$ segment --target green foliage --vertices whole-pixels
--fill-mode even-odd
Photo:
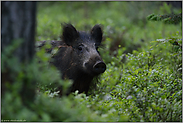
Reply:
[[[148,50],[142,51],[133,51],[133,54],[127,54],[125,65],[121,61],[122,57],[120,54],[116,57],[112,57],[112,62],[107,66],[107,70],[103,76],[100,87],[100,93],[110,92],[111,96],[119,100],[124,106],[119,107],[129,116],[129,121],[138,121],[155,122],[159,121],[164,122],[171,121],[175,121],[179,122],[182,121],[182,110],[180,110],[182,106],[182,44],[182,40],[179,36],[173,38],[165,39],[161,39],[164,41],[156,41],[152,42],[151,46]],[[124,49],[119,49],[118,51]]]
[[[1,67],[2,73],[6,72],[7,68],[11,68],[11,76],[13,76],[14,84],[6,83],[7,89],[2,97],[2,113],[1,115],[2,121],[38,121],[42,122],[61,121],[68,121],[109,122],[107,121],[116,122],[123,121],[136,122],[141,121],[148,122],[181,122],[182,120],[182,25],[165,24],[160,21],[147,21],[146,17],[152,18],[159,14],[166,15],[172,11],[176,14],[180,13],[166,4],[162,6],[160,2],[119,2],[115,1],[109,2],[38,2],[37,25],[36,41],[49,40],[60,40],[61,28],[61,23],[66,22],[70,22],[79,30],[89,30],[97,23],[102,24],[103,28],[105,42],[103,42],[104,46],[99,49],[103,59],[107,65],[107,70],[101,76],[96,90],[91,90],[91,95],[79,94],[76,92],[68,96],[58,97],[58,92],[55,87],[62,85],[64,93],[73,82],[70,80],[61,81],[59,71],[54,67],[49,64],[50,58],[52,54],[46,54],[44,49],[50,48],[50,44],[46,44],[45,48],[40,49],[36,49],[36,54],[34,59],[28,66],[22,65],[11,54],[19,45],[18,43],[7,48],[1,55],[2,61]],[[25,80],[26,77],[30,82],[35,82],[35,96],[33,102],[30,102],[28,106],[24,104],[24,99],[21,95]],[[154,15],[149,14],[154,13]]]
[[[148,16],[148,20],[157,21],[162,21],[166,24],[177,24],[181,22],[182,22],[182,13],[178,14],[174,14],[166,15],[158,15],[152,14]]]
[[[160,14],[162,15],[157,14],[159,15],[154,14],[154,13],[149,15],[147,18],[148,20],[155,21],[161,21],[166,24],[177,24],[182,23],[182,10],[176,11],[175,10],[172,12],[169,6],[165,3],[164,2],[163,7],[160,8],[162,13]]]

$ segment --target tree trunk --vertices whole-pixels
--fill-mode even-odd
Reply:
[[[34,44],[36,21],[36,2],[12,2],[4,1],[6,2],[1,2],[1,13],[2,11],[1,18],[1,52],[2,50],[1,59],[3,54],[7,47],[12,45],[15,41],[20,42],[21,42],[19,46],[7,57],[10,58],[16,57],[19,60],[17,61],[21,64],[14,64],[14,66],[18,66],[19,67],[21,71],[22,65],[22,63],[24,67],[28,65],[31,61],[32,60],[35,53],[34,49],[35,47],[35,42]],[[6,85],[7,85],[8,82],[10,85],[15,82],[16,78],[19,73],[16,72],[12,70],[11,66],[7,66],[8,59],[6,59],[2,65],[5,69],[4,71],[4,68],[1,74],[2,76],[2,86],[1,90],[2,94],[3,97],[3,95],[7,89]],[[32,92],[34,88],[35,84],[32,83],[32,81],[28,80],[27,74],[23,70],[24,76],[24,78],[19,82],[23,82],[23,84],[20,95],[21,95],[23,101],[28,100],[33,100],[35,94]],[[12,88],[7,88],[10,89]],[[13,90],[8,90],[11,91]]]
[[[1,45],[2,53],[6,47],[7,46],[13,44],[11,43],[17,39],[23,39],[23,43],[21,45],[14,53],[15,56],[19,58],[20,62],[30,61],[32,58],[34,54],[34,37],[35,33],[36,11],[36,2],[1,2],[2,6],[1,11],[2,11],[1,18],[1,37],[2,44]]]

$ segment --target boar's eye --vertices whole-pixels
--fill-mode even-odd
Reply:
[[[78,46],[78,49],[81,53],[83,49],[83,47],[82,46]]]

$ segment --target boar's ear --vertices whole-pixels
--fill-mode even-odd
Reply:
[[[79,36],[78,31],[74,28],[76,27],[74,27],[70,24],[62,24],[63,26],[63,30],[62,39],[67,45],[71,46],[73,43]]]
[[[103,33],[100,25],[95,25],[91,30],[91,35],[93,39],[95,39],[97,44],[100,45],[101,41],[102,41],[102,37]]]

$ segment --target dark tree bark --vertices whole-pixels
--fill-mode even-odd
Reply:
[[[1,45],[2,53],[6,46],[13,44],[11,43],[17,39],[23,39],[23,42],[21,46],[16,50],[14,55],[19,58],[20,62],[30,61],[32,58],[34,54],[34,37],[35,33],[36,11],[36,2],[1,2],[1,13],[2,11],[1,18],[1,39],[2,43]]]
[[[1,47],[2,55],[7,47],[12,45],[15,41],[19,41],[21,42],[19,46],[12,52],[11,56],[9,56],[10,58],[14,57],[18,58],[18,63],[19,61],[18,67],[22,68],[22,63],[24,67],[28,65],[31,61],[32,60],[35,53],[34,49],[35,47],[35,42],[34,44],[36,21],[36,2],[11,2],[5,1],[7,2],[1,2],[1,13],[2,11],[1,18]],[[23,71],[24,75],[24,77],[22,81],[23,82],[23,86],[21,90],[20,94],[24,103],[28,103],[31,99],[32,102],[35,94],[33,84],[32,80],[28,80],[27,73]],[[3,95],[7,89],[5,85],[7,84],[5,83],[14,83],[15,80],[18,73],[17,73],[11,69],[11,67],[5,65],[6,63],[2,65],[6,66],[4,71],[1,72],[2,80],[2,85],[1,89],[2,95],[3,97]]]

